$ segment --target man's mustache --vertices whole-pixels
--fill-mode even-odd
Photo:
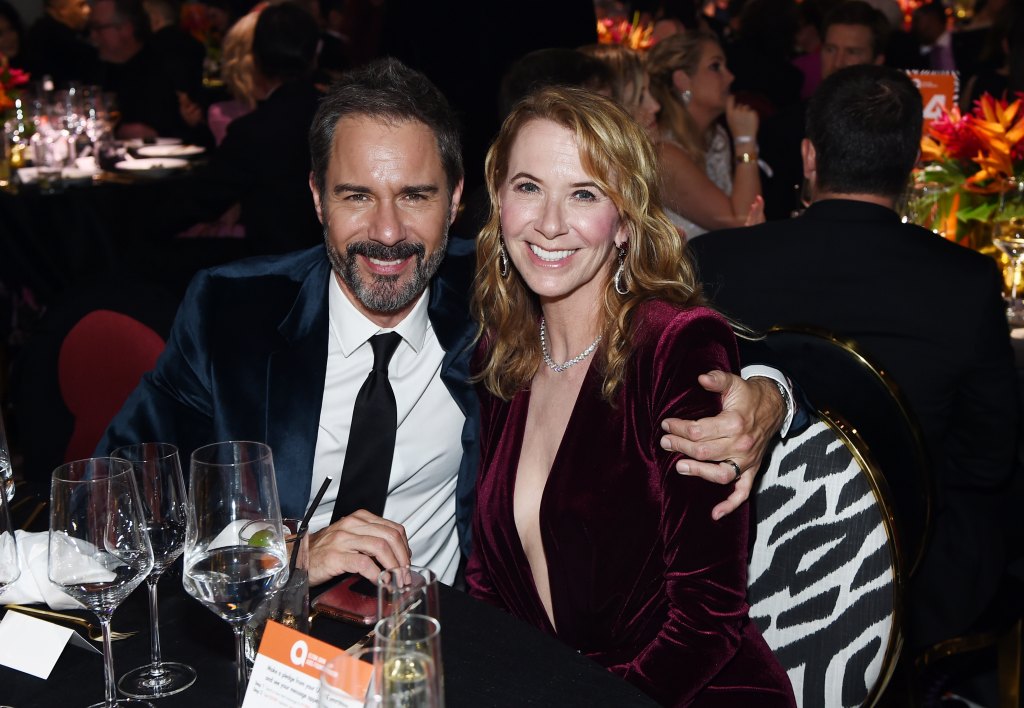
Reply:
[[[384,261],[402,260],[415,255],[421,262],[425,255],[425,246],[420,244],[404,242],[389,246],[373,241],[364,241],[349,244],[346,249],[347,256],[351,258],[357,255]]]

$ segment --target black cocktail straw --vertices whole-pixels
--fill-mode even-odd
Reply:
[[[307,532],[309,523],[312,517],[326,492],[328,487],[332,481],[332,477],[327,477],[324,481],[322,485],[301,521],[294,540],[289,565],[289,574],[293,573],[296,565],[298,553],[301,542],[304,536]]]

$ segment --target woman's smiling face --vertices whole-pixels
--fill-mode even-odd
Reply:
[[[596,303],[608,284],[616,258],[616,246],[624,243],[626,238],[616,205],[583,168],[575,137],[569,130],[549,120],[536,119],[522,127],[511,149],[507,176],[500,189],[500,215],[503,236],[509,256],[529,288],[545,301],[579,297]]]

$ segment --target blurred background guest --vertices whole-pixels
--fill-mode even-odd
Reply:
[[[159,58],[163,73],[170,78],[176,91],[184,94],[194,101],[202,101],[203,64],[206,54],[205,46],[181,28],[179,21],[181,10],[180,0],[142,0],[143,7],[148,17],[150,33],[148,43]]]
[[[23,24],[20,16],[16,9],[6,0],[0,0],[0,55],[6,58],[10,66],[17,68],[23,68],[24,64],[25,33]]]
[[[211,104],[208,111],[207,123],[217,145],[221,144],[232,121],[252,111],[261,97],[257,90],[255,72],[255,61],[252,53],[253,37],[259,13],[266,5],[261,3],[249,13],[243,16],[229,29],[222,42],[221,68],[221,78],[231,98]]]
[[[921,55],[926,59],[928,69],[939,71],[955,71],[956,67],[952,45],[952,37],[949,27],[949,18],[945,7],[940,0],[934,0],[919,7],[913,12],[912,27],[913,34],[920,46]]]
[[[310,160],[307,134],[320,97],[312,81],[319,29],[311,14],[294,3],[286,2],[265,8],[256,17],[252,38],[253,96],[260,97],[254,110],[231,121],[222,143],[208,165],[198,172],[189,202],[176,207],[168,224],[179,230],[194,223],[217,218],[236,204],[240,205],[239,222],[244,228],[245,238],[237,255],[282,253],[321,243],[322,235],[308,187]]]
[[[753,110],[737,102],[730,92],[733,76],[727,67],[724,53],[715,35],[702,32],[689,32],[668,37],[653,47],[647,57],[651,92],[661,107],[658,122],[661,133],[658,145],[664,202],[674,223],[691,239],[713,229],[744,225],[750,217],[758,218],[762,208],[757,142],[758,116]],[[730,136],[735,146],[735,160],[730,144]],[[728,131],[719,122],[724,115]]]
[[[44,76],[50,76],[58,87],[72,81],[88,83],[95,79],[97,69],[97,51],[82,36],[89,22],[91,9],[87,0],[44,0],[43,5],[44,14],[34,22],[28,34],[25,62],[25,67],[37,81],[43,80]]]
[[[90,35],[98,50],[100,61],[100,83],[104,90],[116,93],[122,117],[117,127],[117,136],[124,139],[169,136],[184,138],[191,137],[191,129],[182,117],[179,108],[179,97],[172,77],[165,73],[163,59],[150,43],[149,20],[139,0],[96,0],[93,5],[90,23]]]
[[[610,97],[626,109],[634,120],[642,127],[652,142],[656,142],[659,135],[657,116],[661,106],[650,92],[650,81],[641,56],[636,52],[622,45],[604,44],[583,46],[579,51],[600,61],[607,67],[610,73]]]
[[[761,156],[772,172],[764,180],[765,213],[768,220],[786,219],[804,207],[807,196],[801,188],[804,181],[800,146],[805,134],[807,100],[790,105],[765,121],[759,133]],[[826,78],[843,67],[862,64],[882,64],[886,61],[885,49],[890,35],[888,22],[880,11],[862,0],[847,0],[838,3],[824,17],[821,28],[820,65],[821,79]]]

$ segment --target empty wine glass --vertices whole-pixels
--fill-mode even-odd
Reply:
[[[0,595],[20,577],[20,567],[14,526],[11,521],[8,506],[8,502],[4,494],[0,494]]]
[[[146,531],[144,515],[130,462],[115,458],[96,458],[68,463],[54,470],[51,487],[48,568],[49,579],[96,614],[102,627],[104,647],[105,701],[89,708],[126,708],[152,705],[138,700],[118,700],[116,694],[110,628],[112,613],[151,571],[154,561],[152,548]]]
[[[0,483],[8,501],[13,500],[15,492],[15,485],[9,451],[2,416],[0,416]]]
[[[288,578],[286,550],[271,450],[263,443],[232,441],[207,445],[192,453],[189,487],[189,506],[186,536],[183,585],[188,593],[230,624],[235,636],[236,654],[236,704],[242,706],[247,680],[243,635],[244,625],[251,619],[260,603],[283,586]],[[264,521],[267,527],[244,541],[240,538],[242,529],[252,521]]]
[[[161,575],[184,551],[186,524],[186,500],[177,447],[164,443],[144,443],[120,448],[111,453],[113,457],[125,459],[131,463],[143,505],[147,529],[154,554],[153,570],[147,578],[150,613],[151,645],[151,663],[129,671],[118,681],[118,688],[123,694],[138,698],[154,698],[175,694],[191,686],[197,677],[192,667],[182,663],[162,661],[159,632],[157,585]]]

